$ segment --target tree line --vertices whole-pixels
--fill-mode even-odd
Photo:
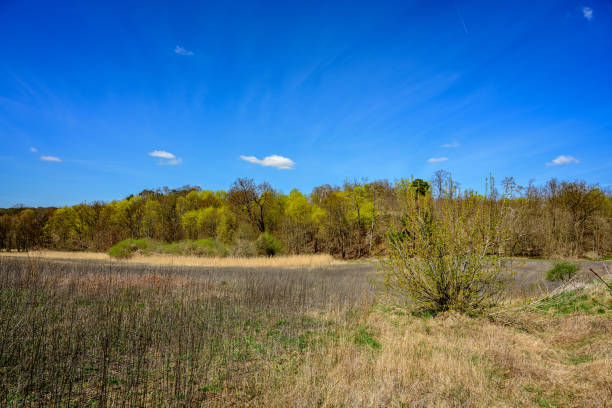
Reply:
[[[612,252],[612,193],[583,181],[561,181],[552,179],[542,185],[519,186],[510,176],[497,185],[492,177],[488,178],[487,194],[481,196],[475,191],[461,188],[448,172],[438,170],[430,180],[412,179],[366,181],[347,181],[341,186],[321,185],[307,195],[295,189],[286,194],[275,190],[269,183],[258,184],[250,178],[239,178],[225,191],[211,191],[192,186],[146,190],[118,201],[85,203],[59,208],[26,208],[22,206],[0,210],[0,250],[25,251],[36,248],[67,250],[106,250],[121,240],[146,238],[166,242],[212,238],[229,247],[234,256],[249,256],[254,254],[253,243],[263,234],[274,236],[287,254],[328,253],[341,258],[353,259],[381,254],[391,232],[401,230],[410,196],[429,196],[433,201],[460,203],[476,199],[493,204],[504,201],[511,212],[510,238],[506,243],[505,253],[517,256],[554,257],[606,256]]]

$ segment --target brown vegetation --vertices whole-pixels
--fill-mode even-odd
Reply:
[[[59,259],[89,260],[108,261],[108,262],[142,264],[164,266],[191,266],[214,267],[314,267],[343,264],[343,262],[334,258],[330,255],[325,254],[309,255],[296,255],[269,257],[233,257],[223,258],[188,256],[178,256],[158,254],[152,255],[136,255],[127,260],[117,261],[113,259],[106,253],[94,252],[77,252],[42,250],[35,250],[27,252],[0,252],[0,256],[28,258]]]
[[[0,404],[4,406],[263,406],[267,407],[410,406],[609,406],[612,399],[612,299],[602,284],[563,292],[520,306],[527,300],[518,293],[528,291],[536,274],[543,284],[546,262],[531,262],[524,288],[518,280],[513,298],[484,316],[472,318],[448,312],[435,316],[415,316],[375,298],[371,282],[378,275],[369,264],[344,264],[311,268],[242,268],[166,267],[117,262],[0,257]],[[521,266],[514,278],[520,280]]]

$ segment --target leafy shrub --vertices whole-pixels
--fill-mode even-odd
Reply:
[[[255,247],[258,255],[265,256],[273,256],[278,254],[282,252],[282,246],[279,240],[272,235],[265,232],[260,234],[255,243]]]
[[[503,293],[508,281],[501,276],[501,260],[503,244],[509,235],[508,220],[508,210],[504,202],[473,194],[466,194],[461,200],[444,198],[434,201],[429,194],[423,195],[409,190],[406,203],[407,207],[400,229],[390,232],[387,244],[388,257],[381,260],[384,278],[380,288],[402,305],[413,308],[418,311],[435,313],[451,310],[470,313],[492,305]]]
[[[161,244],[158,248],[156,252],[159,252],[164,254],[173,255],[181,255],[185,254],[187,247],[187,242],[183,241],[175,242]]]
[[[555,282],[559,281],[564,282],[569,280],[575,276],[576,272],[580,269],[577,265],[566,262],[559,262],[554,265],[547,273],[546,278],[548,281]]]
[[[225,257],[229,255],[229,249],[222,243],[219,240],[211,238],[206,238],[193,241],[191,245],[192,246],[191,250],[193,255],[214,257],[216,256],[221,257]]]
[[[119,242],[110,248],[108,252],[109,256],[116,258],[123,258],[123,259],[131,257],[135,253],[139,251],[142,253],[147,253],[151,250],[152,246],[152,242],[146,239],[127,239]]]

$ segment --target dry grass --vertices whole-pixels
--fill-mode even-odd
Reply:
[[[434,317],[415,316],[372,298],[370,266],[350,264],[286,270],[279,268],[200,268],[117,262],[70,262],[58,260],[0,258],[0,405],[118,406],[385,407],[610,407],[612,399],[612,298],[602,286],[564,293],[522,313],[504,311],[482,318],[448,313]]]
[[[0,252],[0,256],[6,256],[32,258],[85,260],[99,260],[137,264],[143,264],[161,266],[231,267],[314,267],[336,265],[344,263],[327,254],[307,255],[298,255],[267,257],[243,258],[238,257],[212,258],[192,256],[177,256],[156,254],[152,255],[136,255],[127,260],[114,260],[105,253],[93,252],[74,252],[41,250],[43,251],[17,252]]]
[[[335,259],[330,255],[324,254],[319,255],[301,255],[266,257],[244,258],[233,257],[219,258],[210,258],[190,256],[150,255],[137,255],[127,261],[133,263],[141,263],[153,265],[174,266],[199,266],[222,267],[315,267],[341,264],[342,262]]]
[[[511,326],[503,326],[485,319],[474,319],[450,313],[431,319],[410,318],[404,315],[379,310],[369,315],[364,324],[369,325],[373,336],[380,345],[379,349],[365,346],[358,348],[351,337],[341,338],[325,354],[308,359],[295,377],[288,379],[282,392],[274,391],[264,397],[270,406],[369,407],[498,407],[527,406],[612,407],[612,320],[589,316],[570,316],[555,320],[547,319],[543,330],[531,333],[522,332]],[[558,337],[569,335],[572,341]]]
[[[110,258],[106,253],[92,252],[82,252],[76,251],[72,252],[68,251],[35,250],[34,250],[33,251],[23,252],[9,251],[11,252],[0,252],[0,257],[4,256],[7,257],[36,258],[58,259],[93,260],[109,260]]]

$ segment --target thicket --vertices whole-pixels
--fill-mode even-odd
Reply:
[[[295,189],[287,194],[274,190],[268,183],[256,184],[252,179],[237,179],[227,191],[211,191],[189,186],[173,190],[168,189],[146,190],[122,200],[107,203],[97,202],[58,208],[15,208],[0,210],[0,250],[28,250],[34,248],[107,251],[120,241],[146,239],[168,244],[183,241],[187,244],[173,244],[176,250],[202,239],[211,239],[223,245],[233,255],[252,256],[262,252],[263,233],[267,242],[278,241],[262,253],[282,251],[291,254],[328,253],[341,258],[359,258],[384,253],[388,230],[400,223],[407,209],[407,197],[415,191],[430,197],[432,201],[450,200],[458,206],[481,195],[471,190],[461,190],[448,172],[438,171],[430,181],[416,180],[346,182],[343,186],[326,185],[314,188],[308,196]],[[498,186],[503,192],[512,190],[512,194],[503,195],[494,189],[490,199],[497,203],[504,201],[509,213],[511,238],[506,241],[505,254],[536,257],[604,257],[612,253],[612,197],[610,192],[582,181],[562,182],[553,179],[541,186],[518,186],[512,178],[507,178]],[[215,253],[207,250],[204,254]]]

